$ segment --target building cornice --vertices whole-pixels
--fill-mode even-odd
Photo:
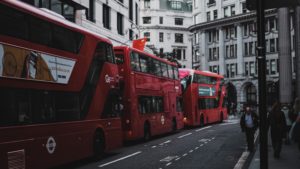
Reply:
[[[216,28],[229,25],[236,24],[243,22],[252,21],[256,20],[256,12],[249,12],[251,13],[241,14],[229,17],[218,19],[207,22],[205,22],[190,26],[188,29],[192,32],[196,30],[204,30],[209,29]],[[278,13],[276,9],[272,9],[270,10],[265,11],[265,15],[266,17],[271,16]]]
[[[141,29],[144,29],[142,30],[147,29],[160,29],[169,30],[184,31],[188,31],[189,33],[189,29],[187,28],[176,27],[164,26],[155,25],[153,26],[141,26]]]

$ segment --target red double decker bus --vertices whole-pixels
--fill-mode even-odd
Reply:
[[[118,88],[117,78],[118,68],[115,62],[113,50],[111,42],[64,19],[18,1],[2,0],[0,4],[0,131],[0,169],[23,168],[48,168],[79,159],[94,155],[100,155],[105,151],[122,146],[121,120],[118,116],[118,112],[114,110],[114,102]]]
[[[183,128],[183,116],[180,103],[181,99],[181,94],[180,83],[178,75],[178,68],[175,64],[157,57],[148,53],[143,52],[129,47],[121,46],[119,47],[114,47],[115,54],[117,59],[117,63],[119,67],[119,71],[122,81],[120,82],[123,93],[124,114],[122,114],[122,123],[124,138],[126,140],[133,140],[141,138],[148,140],[152,136],[170,132]]]
[[[223,121],[223,119],[227,117],[227,111],[223,108],[224,106],[223,102],[224,102],[226,92],[224,87],[221,82],[223,80],[223,76],[211,72],[188,69],[179,69],[179,71],[183,93],[184,121],[186,126],[195,126],[199,125],[201,126],[206,124],[215,122],[219,121]]]

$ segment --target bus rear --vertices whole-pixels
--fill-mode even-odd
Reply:
[[[150,54],[129,47],[122,46],[114,48],[118,62],[121,79],[120,84],[122,89],[124,105],[124,113],[122,117],[123,134],[125,140],[134,140],[142,138],[146,140],[150,139],[151,136],[162,134],[177,130],[183,128],[183,121],[182,123],[183,116],[179,105],[177,107],[177,99],[180,104],[180,98],[181,92],[180,87],[180,83],[178,79],[178,69],[176,65]]]
[[[198,126],[198,125],[202,126],[208,123],[211,123],[219,121],[224,117],[224,112],[220,109],[219,105],[220,99],[218,95],[220,88],[220,81],[223,77],[211,72],[202,71],[189,69],[180,69],[179,71],[183,93],[184,120],[186,126]]]
[[[18,1],[0,1],[0,18],[1,22],[0,33],[0,141],[0,169],[17,168],[49,168],[80,159],[94,155],[101,156],[103,152],[122,146],[121,127],[121,121],[119,117],[119,112],[115,111],[112,101],[116,100],[114,94],[118,88],[117,77],[118,69],[115,63],[111,42],[103,38],[67,21],[48,14],[38,9]]]

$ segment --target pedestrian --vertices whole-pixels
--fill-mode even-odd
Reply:
[[[285,140],[285,144],[288,145],[290,144],[289,133],[290,130],[292,125],[292,121],[289,117],[289,115],[291,112],[291,107],[287,104],[285,105],[283,105],[281,109],[281,110],[284,114],[286,122]]]
[[[268,118],[268,122],[270,126],[271,134],[272,145],[274,153],[274,157],[279,159],[281,150],[282,144],[282,139],[285,138],[286,134],[286,121],[284,113],[281,110],[281,105],[279,102],[275,102],[272,107],[271,111],[269,114]]]
[[[241,115],[240,124],[243,133],[244,131],[246,135],[246,136],[248,151],[253,152],[254,148],[254,134],[258,126],[258,118],[257,114],[253,111],[251,109],[249,105],[246,105],[245,110],[242,116]]]
[[[300,99],[298,98],[296,98],[294,104],[293,109],[294,107],[294,114],[297,114],[294,122],[292,126],[292,128],[290,132],[291,133],[290,136],[294,142],[295,141],[298,145],[299,152],[300,150]]]

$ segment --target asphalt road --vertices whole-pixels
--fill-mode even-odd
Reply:
[[[102,160],[83,160],[67,166],[62,167],[64,168],[83,169],[165,169],[169,168],[176,169],[233,169],[245,149],[245,136],[241,131],[237,120],[230,120],[220,124],[213,124],[200,128],[185,129],[173,134],[166,135],[155,138],[148,142],[135,142],[107,155]]]

